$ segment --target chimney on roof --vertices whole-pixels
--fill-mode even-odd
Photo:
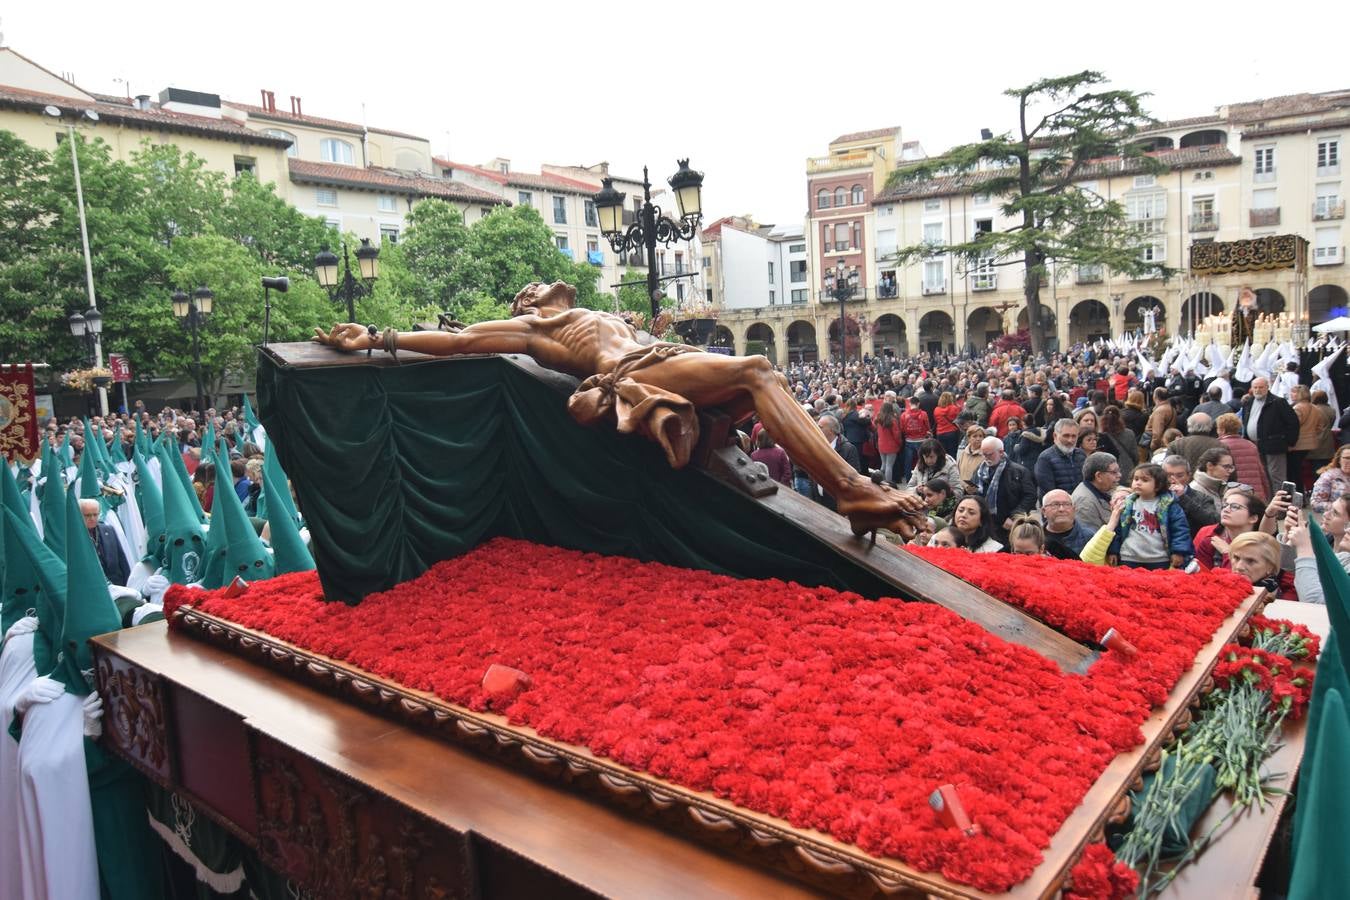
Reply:
[[[301,99],[299,96],[291,95],[290,97],[291,113],[299,118],[303,115],[302,110]]]
[[[261,105],[262,109],[267,112],[275,112],[276,108],[275,101],[275,95],[273,91],[265,89],[261,89],[261,96],[262,101]]]
[[[147,94],[140,94],[135,97],[134,104],[134,108],[143,111],[148,111],[150,108],[151,95]]]

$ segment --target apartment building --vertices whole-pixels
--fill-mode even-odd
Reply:
[[[494,194],[504,202],[534,207],[554,233],[554,240],[560,251],[575,261],[584,261],[595,267],[598,291],[615,294],[619,283],[645,276],[647,263],[642,248],[616,254],[600,231],[598,216],[592,198],[601,188],[603,177],[612,178],[615,189],[626,195],[625,227],[635,222],[644,197],[642,180],[613,174],[605,161],[588,167],[543,163],[539,173],[523,172],[513,168],[509,159],[497,158],[481,165],[460,163],[437,157],[433,161],[437,174],[450,181]],[[703,299],[703,277],[698,265],[699,249],[697,236],[693,242],[657,247],[655,263],[666,295],[681,304]],[[655,190],[652,199],[659,203],[661,191]]]
[[[1163,175],[1147,174],[1128,159],[1099,159],[1083,169],[1076,187],[1122,203],[1131,226],[1144,237],[1140,259],[1160,266],[1134,278],[1097,267],[1054,267],[1040,292],[1046,340],[1058,346],[1141,328],[1145,310],[1154,309],[1169,332],[1187,334],[1206,316],[1231,309],[1241,286],[1252,286],[1264,311],[1289,314],[1303,329],[1330,318],[1331,310],[1350,305],[1350,273],[1345,264],[1343,154],[1350,131],[1350,89],[1226,104],[1208,115],[1158,123],[1138,136],[1142,149],[1169,168]],[[838,259],[859,267],[860,289],[846,310],[861,321],[864,352],[983,349],[993,337],[1028,326],[1021,269],[989,260],[970,265],[940,253],[903,267],[896,264],[896,249],[921,243],[944,244],[970,240],[977,232],[1006,228],[997,198],[980,188],[990,175],[977,172],[883,188],[899,144],[899,166],[923,153],[887,130],[846,135],[831,144],[831,155],[808,161],[810,276],[815,291],[822,291],[824,270]],[[1187,272],[1191,248],[1197,244],[1255,239],[1293,234],[1309,242],[1306,267],[1194,277]],[[766,329],[776,335],[780,363],[789,359],[787,336],[815,328],[820,355],[834,353],[839,308],[817,292],[809,310],[728,311],[720,320],[741,343],[752,328],[762,338]],[[855,184],[871,213],[857,212]],[[1162,266],[1179,272],[1164,280]],[[852,222],[862,225],[855,239]]]
[[[172,86],[155,96],[115,97],[86,91],[9,48],[0,48],[0,126],[36,146],[50,148],[65,134],[65,124],[75,124],[87,136],[105,141],[117,159],[127,159],[147,140],[157,144],[173,144],[204,159],[209,169],[233,176],[248,170],[265,183],[273,183],[279,195],[307,214],[323,218],[334,228],[361,238],[396,241],[404,229],[406,212],[422,197],[438,197],[457,206],[467,216],[476,217],[504,201],[495,194],[445,180],[435,175],[428,140],[414,135],[304,114],[300,97],[290,97],[288,108],[278,108],[273,91],[262,90],[259,106],[229,101],[211,93]],[[61,111],[60,119],[46,114],[48,106]]]
[[[750,216],[730,216],[717,220],[704,229],[701,236],[707,302],[732,321],[753,319],[762,314],[789,315],[794,310],[801,315],[811,307],[811,288],[808,249],[805,226],[800,224],[757,225]],[[718,324],[716,341],[739,352],[763,353],[773,359],[779,358],[779,344],[785,341],[795,349],[794,357],[817,358],[814,334],[804,336],[799,328],[780,336],[770,327],[754,327],[734,331],[725,324]]]

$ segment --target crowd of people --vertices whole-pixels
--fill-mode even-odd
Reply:
[[[920,494],[929,514],[909,543],[957,547],[980,553],[1035,553],[1108,565],[1191,571],[1228,567],[1291,598],[1321,596],[1306,577],[1311,556],[1307,523],[1315,519],[1339,550],[1350,551],[1344,516],[1350,512],[1350,423],[1328,402],[1328,392],[1299,382],[1294,368],[1277,378],[1236,382],[1230,369],[1218,368],[1203,380],[1190,371],[1156,373],[1136,356],[1087,345],[1037,358],[1016,350],[971,356],[866,357],[853,361],[798,362],[783,369],[791,390],[839,454],[862,474]],[[776,480],[827,506],[831,497],[777,447],[771,434],[752,422],[746,445]]]

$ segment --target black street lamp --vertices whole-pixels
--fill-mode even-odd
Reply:
[[[68,317],[69,328],[73,336],[83,339],[88,357],[91,365],[95,366],[99,364],[96,345],[102,332],[102,315],[96,307],[92,307],[83,313],[76,311]]]
[[[601,190],[593,197],[602,232],[617,254],[645,247],[648,268],[647,283],[653,324],[660,312],[660,276],[656,267],[656,246],[658,242],[668,246],[679,241],[691,241],[702,218],[701,189],[703,174],[689,168],[688,159],[678,160],[679,170],[667,181],[674,191],[680,215],[678,222],[662,214],[661,208],[652,203],[647,166],[643,168],[644,203],[638,213],[638,220],[624,229],[623,220],[625,194],[613,189],[613,178],[604,177]],[[676,273],[675,277],[683,277],[685,273]]]
[[[833,269],[826,270],[824,278],[826,292],[839,303],[840,309],[839,325],[840,345],[840,363],[844,363],[846,356],[846,324],[845,303],[855,295],[859,280],[858,266],[847,266],[841,257]],[[859,354],[861,360],[861,333],[860,331]]]
[[[212,312],[214,296],[213,292],[205,286],[201,286],[190,295],[181,290],[175,291],[171,298],[174,314],[182,326],[190,331],[192,338],[192,343],[198,410],[204,413],[206,409],[205,394],[202,377],[200,334]]]
[[[349,323],[355,321],[354,301],[370,294],[373,284],[379,275],[379,249],[371,244],[370,239],[364,238],[354,254],[357,258],[360,281],[353,277],[350,265],[347,243],[343,241],[342,272],[339,278],[339,258],[325,246],[316,256],[314,263],[317,280],[327,291],[332,301],[343,300],[346,305]]]

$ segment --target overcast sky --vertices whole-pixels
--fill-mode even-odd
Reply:
[[[1001,90],[1053,75],[1096,67],[1120,87],[1152,93],[1149,110],[1163,119],[1206,114],[1222,103],[1300,92],[1350,88],[1344,63],[1350,4],[1295,0],[1254,10],[1183,2],[1153,5],[1065,3],[935,4],[854,2],[836,5],[726,0],[659,4],[596,2],[313,3],[296,0],[259,4],[155,2],[8,4],[0,15],[4,44],[88,89],[117,94],[157,93],[171,85],[257,104],[261,87],[273,90],[282,109],[298,94],[306,113],[359,122],[364,104],[367,124],[425,135],[436,154],[472,164],[507,156],[515,169],[537,171],[540,163],[588,164],[607,159],[622,175],[639,174],[645,162],[662,183],[683,156],[705,174],[706,215],[751,214],[761,223],[800,221],[806,212],[804,163],[841,133],[898,125],[931,154],[978,137],[980,128],[1010,129],[1014,110]]]

